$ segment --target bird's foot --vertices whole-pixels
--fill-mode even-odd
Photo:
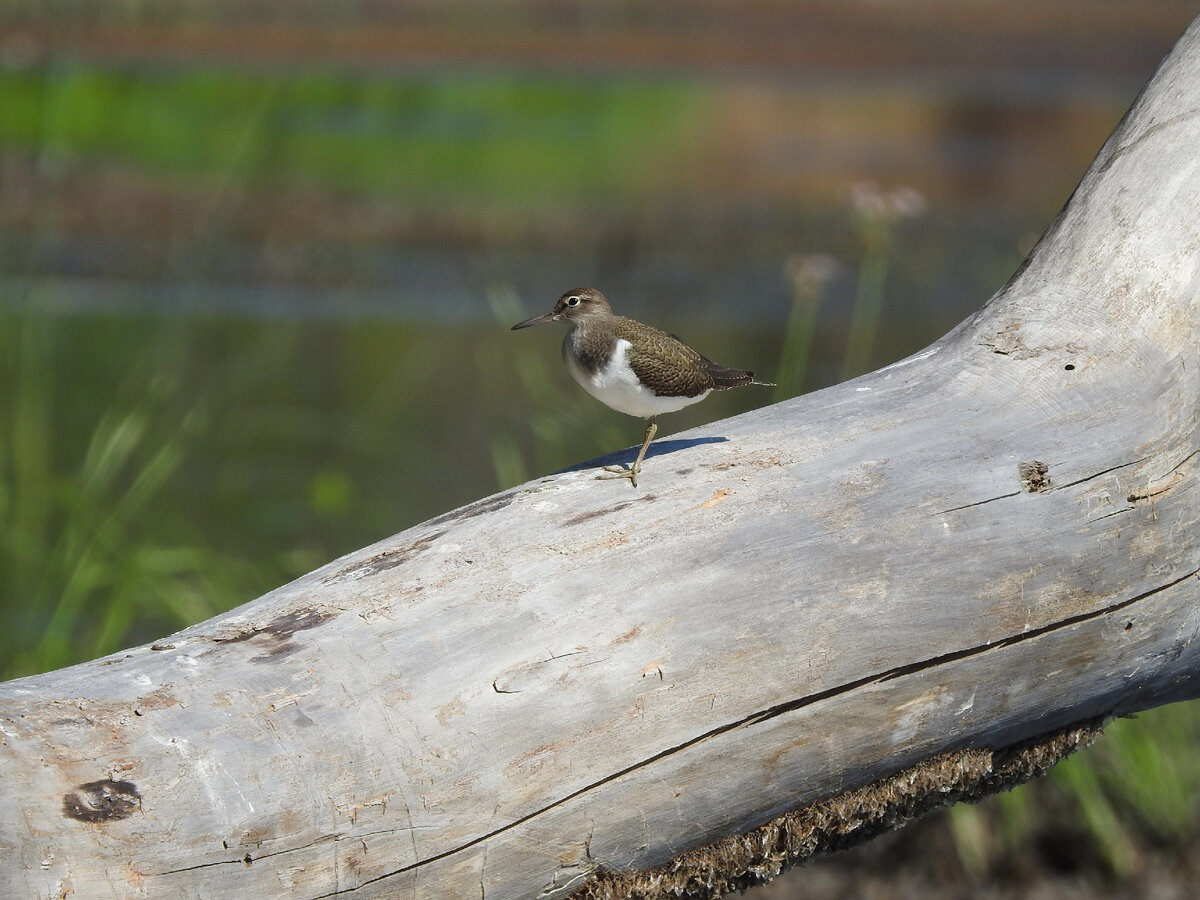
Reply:
[[[632,487],[637,487],[637,477],[640,471],[640,466],[635,466],[631,468],[627,468],[619,466],[610,466],[604,467],[605,474],[596,475],[596,479],[600,480],[604,480],[620,478],[625,478],[630,480]]]

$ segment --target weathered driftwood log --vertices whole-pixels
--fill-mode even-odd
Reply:
[[[872,375],[654,445],[638,490],[576,470],[501,493],[341,559],[248,605],[154,645],[0,687],[3,783],[0,894],[15,897],[538,897],[647,895],[683,886],[699,897],[773,873],[783,862],[877,829],[940,801],[1023,779],[1092,736],[1098,719],[1200,694],[1200,488],[1200,26],[1192,25],[1019,274],[979,313],[927,350]]]

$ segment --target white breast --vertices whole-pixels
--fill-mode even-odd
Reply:
[[[705,398],[711,391],[706,391],[693,397],[678,396],[668,397],[659,397],[639,382],[627,360],[628,341],[618,338],[614,352],[608,363],[594,374],[580,366],[569,351],[569,345],[565,343],[563,357],[568,369],[577,382],[590,394],[613,409],[626,414],[645,418],[682,409]]]

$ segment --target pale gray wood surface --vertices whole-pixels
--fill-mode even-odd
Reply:
[[[1200,31],[1194,23],[1021,272],[980,312],[921,354],[848,383],[658,442],[636,490],[586,470],[551,476],[475,503],[343,558],[252,603],[151,646],[1,686],[0,895],[16,897],[487,897],[565,897],[597,866],[639,869],[952,748],[1001,746],[1084,719],[1196,696],[1200,616]]]

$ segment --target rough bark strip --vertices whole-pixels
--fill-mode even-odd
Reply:
[[[765,883],[787,869],[821,855],[847,849],[902,826],[934,810],[960,802],[977,802],[987,796],[1011,789],[1045,773],[1056,762],[1096,741],[1102,733],[1103,722],[1095,720],[996,751],[971,747],[940,754],[873,783],[784,814],[747,833],[726,837],[711,845],[687,851],[667,864],[645,872],[621,872],[602,870],[572,895],[572,900],[715,900],[727,894]]]

